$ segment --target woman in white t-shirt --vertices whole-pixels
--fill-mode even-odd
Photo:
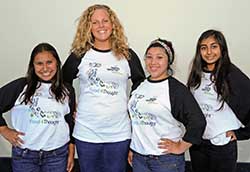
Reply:
[[[207,121],[207,125],[203,135],[203,139],[202,144],[191,147],[190,152],[193,172],[236,172],[237,152],[237,144],[236,140],[242,140],[250,138],[250,122],[249,118],[250,114],[250,79],[236,67],[230,60],[226,41],[224,36],[220,31],[214,30],[207,30],[201,34],[197,44],[195,57],[193,61],[191,70],[187,84],[200,106]]]
[[[150,75],[147,79],[138,86],[136,90],[134,90],[128,104],[132,125],[132,137],[128,159],[133,168],[133,172],[177,172],[184,172],[185,168],[184,152],[192,145],[200,143],[202,134],[205,127],[205,120],[199,107],[191,93],[186,87],[186,86],[177,80],[172,76],[173,72],[171,66],[174,60],[174,50],[171,42],[160,39],[152,41],[147,49],[145,55],[145,60],[146,68]],[[183,126],[185,127],[186,131],[183,131]]]
[[[13,172],[46,172],[50,171],[57,172],[64,172],[73,170],[74,160],[74,140],[72,136],[74,122],[73,121],[73,114],[75,106],[75,96],[74,89],[70,85],[64,84],[62,79],[61,64],[59,57],[54,47],[47,43],[40,43],[32,51],[27,73],[27,76],[15,80],[0,88],[0,134],[12,144],[12,168]],[[1,114],[10,110],[11,118],[12,128],[8,127],[6,122]]]
[[[72,84],[74,79],[79,79],[80,91],[78,102],[73,135],[76,140],[76,147],[81,171],[94,172],[101,172],[105,171],[112,172],[126,172],[127,158],[131,134],[131,128],[130,121],[127,110],[127,106],[129,85],[129,78],[132,82],[132,90],[136,88],[145,78],[144,72],[139,59],[135,52],[128,46],[127,40],[122,26],[115,12],[109,6],[98,4],[94,4],[86,9],[80,17],[75,38],[72,44],[71,53],[64,64],[63,67],[64,80]]]

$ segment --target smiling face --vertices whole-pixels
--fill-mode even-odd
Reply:
[[[39,78],[44,81],[51,81],[52,79],[55,75],[57,71],[57,63],[56,59],[51,53],[47,51],[44,51],[39,53],[34,57],[34,60],[33,62],[35,73],[38,77]]]
[[[168,65],[168,57],[166,53],[164,48],[158,47],[152,47],[150,48],[149,48],[146,54],[145,60],[146,68],[150,75],[150,79],[153,80],[159,80],[164,79],[168,77],[167,71]]]
[[[200,53],[202,58],[207,64],[207,70],[211,71],[214,70],[216,62],[220,59],[221,55],[221,51],[220,46],[216,40],[213,36],[211,36],[201,41],[200,48]]]
[[[110,42],[110,37],[112,33],[112,23],[109,16],[108,12],[104,9],[96,9],[91,17],[91,31],[94,37],[94,45],[96,48],[103,49],[107,49],[111,47]]]

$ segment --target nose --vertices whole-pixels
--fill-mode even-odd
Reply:
[[[157,59],[153,58],[151,60],[151,64],[156,64],[157,63]]]
[[[208,48],[207,50],[207,54],[211,54],[211,48]]]
[[[99,27],[103,27],[104,25],[105,24],[101,21],[100,23],[99,21]]]
[[[43,71],[47,71],[48,68],[47,64],[44,64],[43,67]]]

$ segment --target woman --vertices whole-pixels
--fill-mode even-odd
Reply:
[[[172,78],[173,71],[171,67],[175,57],[172,43],[166,40],[158,39],[152,42],[146,50],[145,59],[146,68],[150,75],[144,82],[139,85],[137,89],[132,92],[131,98],[129,101],[129,110],[132,123],[132,138],[130,147],[131,149],[128,160],[132,167],[134,172],[184,172],[185,168],[184,152],[192,145],[200,143],[202,134],[205,127],[205,120],[199,107],[189,90],[180,82],[173,77]],[[186,128],[186,132],[183,131],[182,124]]]
[[[237,140],[249,139],[250,133],[250,79],[243,73],[235,65],[231,63],[226,41],[224,36],[220,31],[214,30],[207,30],[201,34],[197,44],[195,57],[192,66],[187,85],[193,94],[200,106],[207,121],[207,125],[203,137],[202,145],[194,146],[190,149],[190,153],[193,171],[196,172],[236,172],[237,150]]]
[[[127,111],[127,101],[128,97],[127,92],[129,77],[132,81],[132,89],[135,89],[145,77],[144,72],[139,59],[133,50],[129,49],[123,29],[115,13],[108,6],[97,4],[89,7],[85,10],[80,18],[76,34],[72,46],[70,55],[63,66],[64,78],[67,82],[72,83],[74,79],[79,78],[80,82],[80,92],[75,121],[76,122],[73,135],[76,139],[76,145],[79,161],[81,171],[96,172],[108,171],[111,172],[126,172],[127,156],[131,132],[130,120]]]
[[[73,137],[70,138],[73,128],[72,114],[75,106],[75,97],[74,90],[71,86],[63,84],[62,77],[62,73],[60,68],[61,64],[59,57],[54,47],[47,43],[40,43],[32,51],[26,77],[20,78],[9,83],[0,89],[0,134],[12,144],[12,168],[13,172],[31,172],[35,171],[42,172],[52,171],[57,172],[71,171],[74,164],[74,142]],[[8,112],[6,111],[11,111],[11,118],[13,129],[8,127],[1,113]]]

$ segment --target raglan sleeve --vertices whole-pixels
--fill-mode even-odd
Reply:
[[[66,115],[65,114],[65,119],[69,126],[70,132],[70,143],[74,143],[73,130],[75,122],[74,121],[74,114],[76,110],[76,101],[75,92],[74,88],[70,85],[66,83],[66,86],[69,92],[69,101],[70,113]]]
[[[73,80],[77,77],[77,74],[79,70],[78,71],[78,67],[81,61],[81,58],[79,58],[73,53],[72,52],[66,60],[63,66],[62,65],[63,78],[64,82],[70,83],[71,85],[73,84]]]
[[[206,121],[204,116],[198,104],[192,94],[185,85],[181,84],[176,84],[174,87],[172,86],[173,93],[175,94],[172,99],[173,105],[172,105],[174,117],[179,121],[182,122],[185,127],[185,133],[183,137],[184,142],[185,141],[196,145],[201,143],[203,133],[205,129],[206,125]]]
[[[24,87],[26,83],[26,79],[24,78],[20,78],[15,80],[14,80],[5,85],[0,88],[0,126],[6,126],[7,124],[4,118],[3,117],[3,113],[7,112],[8,111],[15,105],[15,101],[16,101],[20,94],[23,90]]]
[[[235,70],[229,74],[229,81],[231,88],[231,92],[232,92],[229,97],[229,105],[243,125],[239,129],[235,130],[234,131],[238,140],[246,140],[250,138],[250,80],[241,70],[234,66],[233,69]]]
[[[135,52],[131,49],[129,49],[130,55],[130,59],[128,60],[131,73],[131,76],[130,76],[132,83],[132,91],[136,89],[141,82],[145,79],[145,74],[139,58]]]

